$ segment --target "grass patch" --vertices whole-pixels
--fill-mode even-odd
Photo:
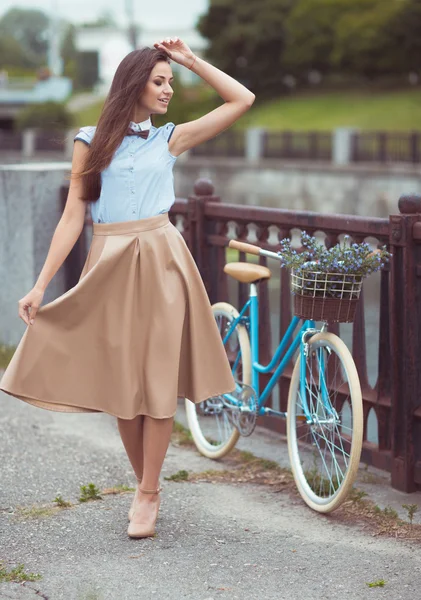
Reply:
[[[38,519],[42,518],[49,517],[55,514],[60,510],[57,506],[35,505],[28,507],[17,507],[16,510],[15,516],[21,520],[32,519]]]
[[[386,581],[382,579],[372,582],[368,583],[366,583],[367,586],[371,588],[378,587],[384,587],[386,583]]]
[[[368,495],[365,491],[357,489],[358,488],[353,487],[350,492],[348,498],[354,503],[359,502],[364,498],[368,496]]]
[[[402,504],[402,507],[407,511],[408,519],[410,523],[411,527],[413,523],[413,519],[415,515],[418,510],[418,505],[414,504]]]
[[[243,462],[248,462],[252,461],[256,459],[256,457],[252,452],[246,451],[240,451],[240,457]]]
[[[290,469],[281,468],[275,461],[257,457],[251,452],[234,449],[231,453],[220,461],[227,468],[219,470],[210,469],[199,473],[189,473],[189,481],[203,481],[241,483],[253,483],[257,484],[270,485],[277,489],[293,486],[293,478]]]
[[[189,473],[185,470],[181,470],[168,477],[164,477],[165,480],[170,481],[185,481],[189,479]]]
[[[72,503],[64,500],[61,495],[57,495],[55,499],[53,500],[57,505],[58,506],[62,508],[71,507],[72,505]]]
[[[120,484],[122,485],[117,485],[110,488],[105,488],[101,493],[105,495],[110,494],[115,494],[113,495],[120,494],[130,492],[135,492],[135,488],[126,485]]]
[[[253,106],[241,119],[241,127],[258,126],[270,130],[330,131],[338,127],[355,127],[363,130],[408,131],[421,128],[421,91],[412,89],[387,91],[351,89],[337,92],[301,93],[285,97],[280,97],[272,101]]]
[[[8,346],[0,344],[0,369],[6,369],[16,349],[16,348],[12,346]]]
[[[174,421],[173,428],[172,437],[171,435],[171,440],[175,445],[182,446],[194,446],[194,442],[190,430],[177,421]]]
[[[103,499],[100,494],[100,490],[93,483],[89,483],[88,486],[82,485],[80,486],[81,494],[80,499],[79,497],[79,502],[84,502]]]
[[[375,513],[376,514],[385,518],[394,520],[398,519],[398,514],[396,510],[389,506],[387,506],[383,509],[382,509],[377,505],[375,505],[373,509]]]
[[[20,564],[16,567],[8,571],[5,567],[3,562],[0,561],[0,582],[16,582],[33,581],[41,579],[43,577],[39,574],[29,573],[24,572],[24,564]]]

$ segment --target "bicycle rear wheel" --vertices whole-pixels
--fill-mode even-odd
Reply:
[[[210,398],[200,403],[194,404],[186,398],[186,413],[189,427],[196,446],[200,453],[207,457],[215,459],[223,457],[235,446],[240,434],[234,426],[230,417],[230,411],[225,402],[223,396]],[[251,354],[249,338],[246,327],[238,323],[226,342],[225,347],[235,381],[251,385]],[[222,340],[239,314],[232,305],[224,302],[213,304],[212,309]]]
[[[296,360],[289,391],[287,421],[288,448],[292,471],[299,492],[305,502],[314,510],[325,513],[335,510],[345,499],[355,479],[360,460],[363,432],[363,414],[361,388],[356,368],[351,354],[342,340],[334,334],[324,332],[316,334],[309,339],[307,355],[303,357],[306,362],[305,371],[304,394],[301,389],[301,356]]]

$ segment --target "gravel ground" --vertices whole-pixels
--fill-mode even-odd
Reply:
[[[0,453],[1,475],[0,506],[0,559],[10,569],[23,562],[26,571],[41,574],[43,578],[34,582],[0,584],[0,599],[97,600],[128,599],[215,600],[220,598],[247,600],[324,600],[343,597],[355,600],[370,598],[394,600],[418,598],[421,581],[419,566],[419,546],[414,543],[376,537],[358,527],[338,524],[307,509],[299,499],[258,486],[163,481],[162,504],[155,539],[134,540],[127,537],[127,512],[133,494],[107,495],[97,502],[77,503],[80,485],[93,482],[101,489],[120,484],[134,485],[134,479],[113,418],[108,415],[63,414],[42,410],[0,393]],[[223,467],[203,457],[193,450],[170,445],[162,476],[167,476],[181,469],[196,472]],[[19,508],[52,501],[58,493],[76,505],[45,517],[21,519]],[[252,451],[259,455],[273,448],[274,437],[259,430],[254,438]],[[373,489],[385,502],[391,492],[388,482],[380,482]],[[381,579],[386,581],[385,587],[369,589],[366,584]],[[412,495],[405,501],[417,502]],[[243,446],[252,440],[241,440]],[[278,446],[285,453],[285,444]]]

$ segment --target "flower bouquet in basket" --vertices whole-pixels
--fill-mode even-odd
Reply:
[[[338,244],[328,249],[304,231],[301,237],[302,250],[298,252],[291,247],[291,240],[287,238],[283,239],[280,244],[281,266],[291,269],[291,289],[294,296],[294,313],[303,318],[318,321],[349,322],[353,321],[364,278],[377,271],[381,270],[389,260],[391,256],[385,246],[373,251],[368,243],[351,243],[351,236],[345,236],[342,244]]]

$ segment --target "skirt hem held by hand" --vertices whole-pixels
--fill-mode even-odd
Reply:
[[[160,418],[172,417],[176,411],[178,397],[186,397],[194,403],[234,390],[235,384],[201,276],[181,233],[170,223],[167,213],[155,217],[129,222],[93,225],[92,243],[78,283],[64,294],[39,309],[33,325],[28,326],[0,383],[1,390],[38,407],[60,412],[105,412],[124,419],[131,419],[140,414]]]

